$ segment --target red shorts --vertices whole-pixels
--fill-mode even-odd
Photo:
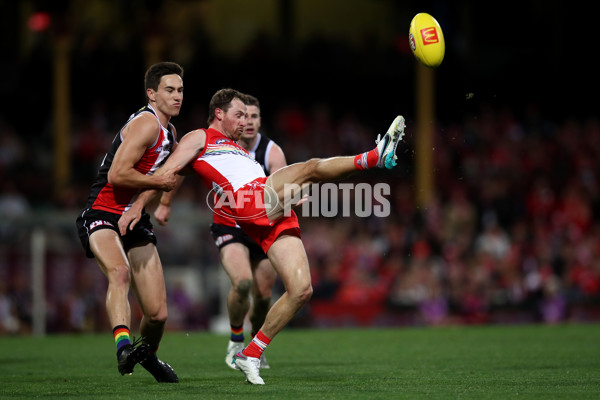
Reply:
[[[237,223],[248,236],[261,246],[266,254],[268,250],[278,237],[284,235],[291,235],[301,237],[298,218],[292,209],[290,216],[284,216],[274,221],[269,221],[263,202],[264,197],[265,183],[268,177],[261,177],[245,185],[236,191],[234,195],[238,204],[243,204],[243,207],[233,208],[231,211],[234,216]],[[243,196],[244,198],[238,201]]]

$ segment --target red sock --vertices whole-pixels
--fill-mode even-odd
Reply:
[[[242,352],[245,356],[249,357],[260,358],[260,357],[272,339],[266,337],[260,330],[248,345]]]
[[[372,150],[355,156],[354,163],[356,170],[364,170],[369,169],[375,167],[379,158],[378,149],[376,148]]]

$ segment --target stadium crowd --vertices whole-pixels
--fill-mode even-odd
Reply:
[[[415,124],[408,117],[406,142],[399,147],[399,165],[395,170],[370,177],[350,177],[349,182],[390,183],[390,217],[300,217],[303,238],[311,266],[314,294],[310,304],[291,323],[297,326],[373,325],[386,326],[468,323],[508,323],[594,321],[600,319],[600,197],[597,174],[600,169],[600,122],[595,118],[551,122],[532,107],[517,115],[514,110],[483,105],[455,122],[437,124],[433,147],[435,194],[427,205],[415,203]],[[97,268],[83,257],[71,221],[86,198],[87,183],[116,131],[99,114],[75,130],[72,145],[74,181],[58,202],[43,202],[48,174],[38,167],[36,149],[28,146],[6,121],[0,121],[0,301],[0,334],[26,332],[31,328],[32,308],[29,235],[41,212],[52,211],[70,215],[69,223],[47,225],[47,293],[48,331],[84,331],[108,329],[103,307],[105,288]],[[189,178],[173,204],[174,216],[199,215],[197,223],[157,228],[158,246],[167,271],[174,266],[188,265],[205,272],[203,297],[190,296],[180,281],[171,282],[167,290],[170,303],[170,329],[206,329],[219,311],[220,293],[214,290],[215,271],[219,272],[217,250],[211,242],[208,226],[210,214],[200,185]],[[337,154],[354,154],[369,146],[377,132],[354,114],[335,114],[325,103],[311,107],[285,105],[264,117],[265,130],[282,146],[290,162]],[[177,121],[184,126],[197,121]]]

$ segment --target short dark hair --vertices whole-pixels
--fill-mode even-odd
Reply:
[[[184,71],[182,67],[178,64],[173,62],[159,62],[149,67],[145,74],[145,90],[150,89],[157,91],[162,77],[166,75],[176,74],[183,78]]]
[[[245,104],[248,106],[250,105],[258,107],[260,110],[260,104],[258,99],[252,95],[246,94]]]
[[[215,116],[215,112],[218,107],[227,113],[232,101],[236,98],[240,100],[246,104],[246,95],[234,89],[228,88],[224,88],[226,89],[221,89],[216,92],[211,99],[209,105],[208,118],[208,122],[209,126],[213,121]]]

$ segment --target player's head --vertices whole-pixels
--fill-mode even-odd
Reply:
[[[159,62],[149,67],[145,74],[145,90],[152,89],[157,92],[161,81],[161,78],[166,75],[177,75],[181,78],[183,78],[184,72],[183,68],[179,64],[172,62]]]
[[[244,132],[242,136],[245,139],[253,139],[258,133],[260,129],[261,125],[261,120],[260,105],[259,100],[255,97],[251,95],[247,95],[244,101],[247,107],[247,113],[246,124]]]
[[[218,109],[222,110],[226,113],[232,105],[235,98],[245,104],[246,95],[234,89],[228,88],[224,88],[226,89],[221,89],[216,92],[211,99],[209,105],[208,118],[208,122],[209,126],[213,121],[216,113]]]
[[[243,132],[246,122],[246,115],[247,111],[245,103],[246,95],[234,89],[227,88],[217,91],[213,96],[209,104],[209,110],[208,123],[210,127],[218,130],[226,136],[235,141],[238,140]]]
[[[160,62],[151,66],[146,72],[145,77],[145,82],[146,94],[151,105],[159,111],[171,116],[178,115],[180,109],[183,96],[183,68],[175,62]]]

